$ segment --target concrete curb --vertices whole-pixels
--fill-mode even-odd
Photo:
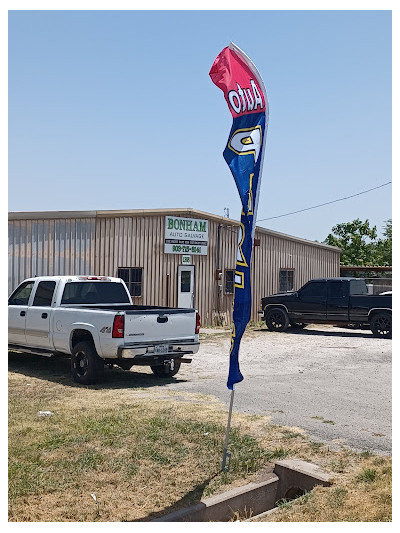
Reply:
[[[235,512],[239,511],[243,513],[252,512],[252,514],[258,514],[266,510],[266,506],[273,507],[276,500],[276,495],[279,478],[274,474],[270,474],[269,480],[259,483],[251,483],[243,487],[236,488],[221,494],[206,499],[190,507],[173,512],[163,517],[153,520],[156,522],[162,521],[175,522],[197,522],[210,521],[217,522],[228,521],[234,516]]]
[[[274,473],[279,477],[279,483],[277,493],[277,501],[284,499],[292,499],[312,490],[317,485],[327,486],[331,485],[331,479],[333,474],[323,471],[319,466],[302,460],[294,459],[279,461],[275,463]]]
[[[329,486],[331,475],[323,471],[316,465],[300,460],[282,460],[275,464],[274,473],[269,474],[267,479],[262,482],[249,484],[206,499],[189,507],[170,513],[163,517],[152,520],[152,522],[225,522],[230,520],[237,514],[245,517],[250,515],[252,520],[255,516],[272,512],[276,510],[276,502],[283,498],[293,499],[309,491],[317,485]]]

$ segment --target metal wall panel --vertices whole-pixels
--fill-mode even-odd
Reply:
[[[54,218],[34,219],[9,219],[9,293],[24,279],[35,276],[45,275],[90,274],[94,268],[95,242],[95,218],[58,219],[54,213]]]
[[[182,259],[180,255],[164,254],[164,226],[166,213],[209,220],[208,256],[192,256],[192,263],[195,267],[195,303],[201,315],[203,326],[221,323],[230,324],[232,317],[233,294],[225,294],[225,270],[235,270],[238,233],[238,222],[190,210],[164,210],[160,212],[89,212],[84,216],[68,217],[66,213],[45,213],[41,219],[38,213],[30,218],[13,213],[9,221],[9,292],[24,279],[36,275],[90,274],[116,276],[119,267],[143,267],[142,296],[133,298],[137,304],[177,306],[177,272]],[[279,269],[294,269],[294,289],[299,288],[311,278],[339,275],[339,250],[263,229],[258,227],[254,237],[260,240],[260,246],[254,247],[251,271],[253,296],[251,320],[258,321],[259,298],[279,291]],[[223,271],[222,292],[218,287],[216,276],[217,267]],[[218,229],[220,225],[220,242],[218,251]]]

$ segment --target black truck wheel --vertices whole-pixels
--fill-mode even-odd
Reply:
[[[381,312],[374,315],[371,320],[370,324],[370,328],[372,332],[375,337],[386,338],[392,338],[392,318],[390,314],[385,312]]]
[[[177,374],[179,370],[181,365],[180,361],[175,359],[174,361],[173,359],[173,365],[169,364],[169,361],[167,364],[155,365],[150,367],[153,372],[157,377],[164,378],[168,378],[172,377]]]
[[[74,381],[86,385],[95,383],[100,379],[104,370],[104,362],[97,354],[93,343],[86,341],[82,342],[79,342],[73,349],[71,357],[71,370]]]
[[[267,312],[266,319],[266,324],[269,330],[274,331],[283,332],[288,328],[289,324],[289,318],[287,313],[284,309],[280,308],[273,308]]]

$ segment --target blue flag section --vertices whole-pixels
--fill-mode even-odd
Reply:
[[[239,348],[242,337],[251,315],[251,291],[250,268],[252,255],[253,241],[256,222],[255,216],[256,210],[257,193],[259,189],[261,156],[260,152],[265,132],[265,113],[246,115],[234,119],[228,142],[224,152],[224,157],[234,177],[241,200],[242,206],[235,275],[235,285],[233,320],[234,324],[232,334],[231,343],[229,372],[227,385],[230,390],[234,384],[243,380],[239,365]],[[235,149],[236,143],[241,145],[243,149],[239,152]]]
[[[268,103],[262,80],[257,70],[249,58],[237,47],[232,43],[217,56],[210,71],[211,80],[223,91],[233,118],[233,123],[223,155],[233,175],[240,197],[242,206],[235,273],[233,323],[231,342],[229,370],[227,385],[228,389],[233,390],[235,384],[244,380],[239,365],[239,350],[242,337],[251,315],[251,279],[250,270],[263,159],[268,121]]]

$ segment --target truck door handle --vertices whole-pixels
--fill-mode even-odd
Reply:
[[[46,319],[48,316],[48,314],[46,313],[42,313],[41,317],[42,319]]]
[[[157,318],[157,322],[160,323],[164,323],[168,322],[168,317],[166,316],[158,316]]]
[[[26,312],[25,311],[21,311],[20,314],[20,316],[25,316],[26,314]]]

